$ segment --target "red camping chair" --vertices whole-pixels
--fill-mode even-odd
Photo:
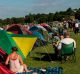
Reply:
[[[0,63],[4,63],[8,55],[5,51],[0,48]]]
[[[0,63],[0,74],[17,74],[11,71],[5,66]]]
[[[0,48],[0,54],[2,55],[6,55],[6,52],[4,51]]]

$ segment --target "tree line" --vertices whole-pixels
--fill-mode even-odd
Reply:
[[[22,23],[22,24],[26,23],[30,23],[36,21],[36,23],[50,22],[57,21],[63,21],[65,18],[65,20],[69,20],[70,18],[70,16],[74,16],[76,18],[74,19],[79,19],[80,21],[80,7],[79,9],[75,9],[69,8],[65,11],[61,11],[53,13],[43,14],[45,13],[39,14],[41,13],[36,14],[32,14],[30,13],[24,17],[18,17],[20,18],[12,17],[13,18],[0,19],[0,26],[10,24],[15,24]]]

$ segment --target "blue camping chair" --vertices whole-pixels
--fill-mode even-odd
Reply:
[[[75,50],[74,46],[74,42],[70,43],[72,44],[66,44],[62,43],[62,46],[60,54],[61,58],[61,63],[63,59],[64,60],[66,61],[67,57],[68,56],[72,58],[68,58],[72,61],[76,61]]]

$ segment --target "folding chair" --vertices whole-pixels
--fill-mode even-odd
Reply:
[[[72,57],[68,59],[71,59],[72,61],[76,61],[75,50],[74,46],[74,42],[70,43],[72,44],[66,44],[62,43],[62,46],[60,54],[61,52],[61,63],[64,58],[65,62],[67,58],[67,56]]]
[[[4,50],[3,51],[1,47],[0,49],[0,62],[5,62],[6,59],[8,55]]]

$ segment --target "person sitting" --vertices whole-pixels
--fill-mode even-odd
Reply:
[[[66,34],[66,38],[62,39],[57,47],[59,51],[59,55],[60,55],[60,51],[62,46],[62,43],[67,44],[71,44],[73,41],[74,45],[74,50],[76,47],[76,43],[74,39],[70,38],[70,35],[68,34]]]
[[[59,34],[57,32],[53,38],[52,44],[55,52],[55,56],[57,59],[58,55],[58,52],[57,47],[60,41]]]
[[[27,69],[27,67],[23,62],[22,58],[18,53],[17,55],[18,48],[16,47],[12,47],[12,53],[9,55],[8,56],[5,62],[5,65],[8,65],[10,62],[10,70],[17,73],[22,72],[29,72],[31,71]]]

